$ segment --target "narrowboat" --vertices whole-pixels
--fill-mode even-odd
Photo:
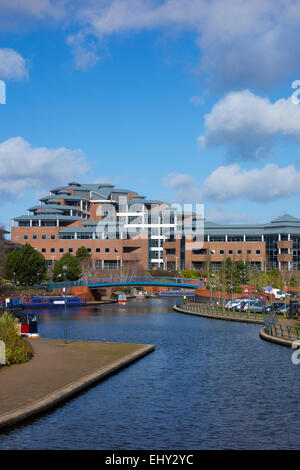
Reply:
[[[13,308],[15,309],[20,308],[21,310],[22,306],[22,303],[20,297],[2,297],[1,300],[1,307],[4,308]]]
[[[39,333],[38,332],[38,325],[36,315],[18,311],[12,311],[10,314],[16,319],[17,319],[20,324],[20,330],[21,336],[24,336],[30,338],[36,338],[40,337]]]
[[[24,296],[21,300],[21,304],[24,308],[29,307],[27,308],[48,307],[60,307],[65,305],[65,302],[67,307],[81,307],[86,305],[86,300],[79,297],[67,296],[66,297],[62,296]]]
[[[126,294],[124,293],[119,293],[118,296],[118,303],[122,305],[125,305],[127,302]]]

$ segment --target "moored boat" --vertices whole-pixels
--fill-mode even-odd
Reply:
[[[60,307],[65,305],[65,303],[67,307],[80,307],[86,305],[86,300],[79,297],[67,296],[23,296],[22,299],[21,304],[23,308],[30,307],[28,308],[45,307]]]
[[[18,311],[13,311],[10,313],[20,324],[20,332],[21,336],[24,336],[30,338],[39,338],[40,336],[38,332],[38,326],[37,319],[35,314],[22,312]]]
[[[127,301],[126,294],[124,293],[119,293],[118,296],[118,303],[124,305],[128,302]]]

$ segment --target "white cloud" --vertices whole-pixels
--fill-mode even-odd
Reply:
[[[207,177],[202,186],[202,195],[205,200],[209,199],[217,201],[222,201],[238,199],[246,199],[259,202],[271,201],[280,198],[300,194],[300,187],[299,183],[300,177],[300,172],[292,165],[281,168],[276,164],[269,164],[261,169],[242,170],[238,164],[224,166],[220,166]]]
[[[266,157],[272,150],[272,143],[274,138],[282,137],[298,141],[300,141],[300,106],[293,104],[292,99],[280,99],[272,103],[269,99],[258,96],[247,90],[237,92],[233,92],[229,93],[215,104],[209,114],[205,115],[205,134],[199,137],[199,141],[203,146],[208,147],[223,145],[227,148],[230,157],[234,159],[257,159]]]
[[[219,205],[208,209],[206,213],[206,219],[213,222],[226,224],[253,223],[258,223],[258,220],[254,217],[249,216],[249,214],[245,212],[235,212],[227,209],[223,205]]]
[[[23,196],[26,191],[31,190],[49,190],[49,187],[64,184],[68,181],[85,176],[89,170],[89,166],[81,150],[72,150],[62,147],[54,149],[50,149],[43,147],[33,148],[27,141],[20,137],[14,137],[0,143],[0,172],[1,176],[0,187],[0,201],[4,199],[15,199]]]
[[[266,86],[278,82],[285,77],[297,72],[297,63],[298,51],[300,8],[294,0],[253,0],[249,2],[241,0],[112,0],[95,2],[91,0],[86,0],[79,8],[77,14],[83,27],[100,39],[115,34],[121,34],[145,30],[186,30],[194,32],[201,52],[202,60],[199,71],[207,73],[216,86],[225,89],[247,87],[255,85]]]
[[[19,53],[12,49],[8,48],[2,48],[0,51],[0,79],[11,79],[22,80],[28,76],[28,72],[27,65],[25,60]]]
[[[201,106],[203,105],[205,100],[204,99],[202,96],[192,96],[189,101],[191,101],[189,102],[195,106]]]
[[[75,63],[75,67],[78,69],[86,69],[95,65],[99,60],[99,56],[96,50],[95,44],[92,42],[87,43],[87,39],[80,31],[78,34],[72,35],[67,38],[67,44],[71,46],[72,53],[74,57]]]
[[[94,180],[94,184],[112,184],[110,178],[106,177],[99,177]]]
[[[163,180],[163,185],[169,188],[179,190],[177,189],[189,188],[190,186],[195,184],[195,180],[193,176],[187,174],[181,173],[169,173]]]
[[[274,83],[280,83],[283,78],[292,77],[297,80],[298,64],[300,56],[298,45],[300,33],[299,29],[300,13],[299,3],[294,0],[255,0],[248,2],[240,0],[84,0],[0,0],[0,29],[19,29],[15,26],[22,26],[22,17],[28,22],[37,21],[55,21],[64,27],[71,26],[74,35],[93,36],[101,41],[106,37],[137,32],[145,30],[168,31],[191,31],[201,52],[201,62],[199,68],[201,74],[205,73],[218,88],[227,89],[259,86],[266,87]],[[89,64],[96,62],[93,55],[95,51],[91,48],[92,60],[88,54],[89,49],[82,55],[83,64],[87,60]]]
[[[294,165],[289,165],[281,168],[277,164],[271,163],[261,168],[256,168],[248,170],[242,170],[238,164],[233,164],[225,166],[221,166],[216,169],[202,182],[187,174],[180,174],[172,173],[163,179],[163,185],[174,190],[173,202],[205,203],[210,200],[220,203],[232,200],[247,200],[261,203],[296,195],[300,195],[300,171],[297,170]],[[214,218],[221,219],[222,206],[219,204],[218,213],[214,213]],[[232,220],[238,221],[238,218],[246,220],[243,213],[236,216],[232,215]]]
[[[5,29],[9,28],[12,29],[20,22],[22,18],[34,19],[39,20],[47,18],[53,18],[57,19],[62,18],[67,15],[67,9],[71,7],[71,3],[70,0],[10,0],[0,0],[0,9],[1,13],[0,28]]]

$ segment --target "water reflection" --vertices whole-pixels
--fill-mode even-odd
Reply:
[[[300,446],[295,438],[300,408],[298,397],[299,379],[299,368],[291,363],[290,350],[262,341],[258,334],[260,326],[220,321],[179,314],[172,311],[173,299],[150,299],[128,302],[124,308],[117,305],[105,305],[96,308],[68,309],[68,319],[69,337],[76,339],[117,341],[156,344],[155,352],[59,407],[55,410],[1,435],[0,448],[47,449],[222,449],[226,448],[243,449],[296,449]],[[38,311],[39,326],[42,337],[63,338],[63,310],[48,310]]]

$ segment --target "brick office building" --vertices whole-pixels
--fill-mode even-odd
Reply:
[[[116,268],[127,263],[138,263],[145,269],[153,269],[157,268],[173,270],[188,269],[203,269],[208,261],[212,270],[217,270],[228,256],[235,260],[247,261],[261,270],[277,268],[291,270],[300,270],[300,220],[287,214],[265,224],[220,225],[204,220],[202,237],[203,242],[199,247],[199,226],[196,215],[182,215],[177,208],[159,200],[150,200],[131,190],[117,188],[108,184],[83,184],[72,182],[67,185],[51,190],[49,195],[40,199],[39,204],[28,209],[28,213],[13,219],[11,235],[13,241],[23,244],[27,242],[41,252],[50,266],[65,253],[75,254],[77,249],[84,245],[100,268]],[[179,232],[185,223],[183,233]]]
[[[40,199],[40,204],[29,208],[27,214],[13,219],[11,234],[13,240],[23,244],[27,242],[43,254],[49,267],[65,253],[75,254],[77,249],[82,246],[86,247],[98,266],[103,269],[120,267],[125,263],[138,263],[145,269],[161,268],[163,264],[162,251],[162,243],[165,238],[161,233],[162,227],[174,228],[174,222],[165,225],[160,222],[160,213],[168,213],[169,204],[156,200],[149,200],[133,191],[124,189],[118,189],[108,184],[83,184],[72,182],[63,187],[52,189],[49,195]]]
[[[218,270],[226,258],[230,257],[236,261],[241,260],[260,270],[272,269],[300,271],[300,219],[285,214],[273,220],[269,223],[263,224],[220,225],[208,221],[204,221],[204,235],[202,247],[193,249],[192,244],[183,253],[181,240],[164,243],[164,258],[173,266],[184,256],[184,265],[186,269],[203,269],[208,261],[212,270]]]

